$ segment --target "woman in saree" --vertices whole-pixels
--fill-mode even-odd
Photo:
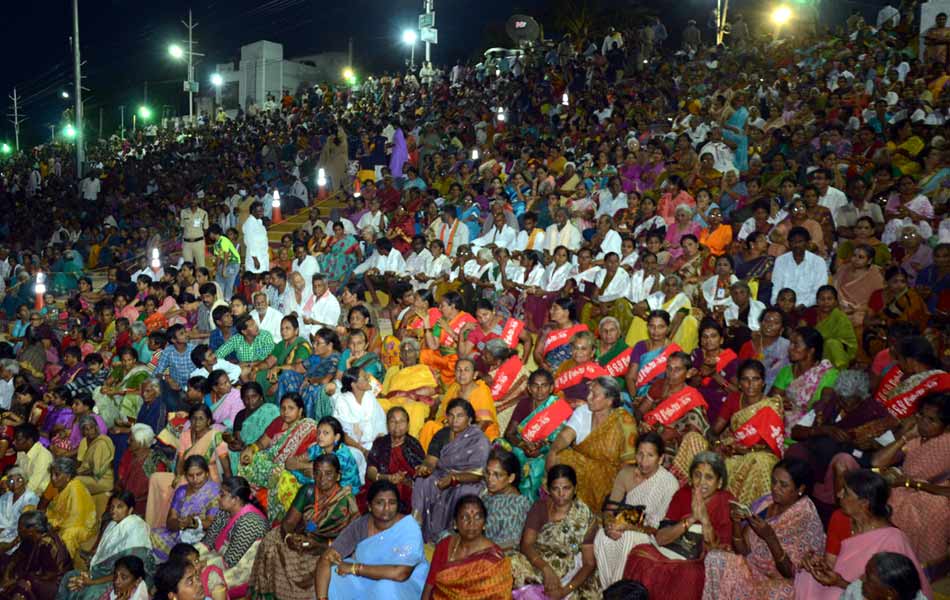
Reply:
[[[873,292],[868,301],[868,309],[863,328],[863,347],[870,357],[883,348],[880,339],[885,328],[899,321],[915,323],[927,323],[928,313],[926,305],[916,290],[908,286],[908,276],[901,267],[891,266],[885,271],[884,278],[886,284],[883,288]]]
[[[594,349],[595,339],[591,331],[581,331],[573,336],[571,340],[571,358],[563,362],[555,373],[555,393],[562,397],[573,407],[586,401],[588,394],[589,382],[596,377],[609,374],[594,359]]]
[[[708,251],[709,255],[718,257],[726,253],[731,245],[733,240],[733,229],[731,225],[723,223],[723,215],[720,207],[716,204],[710,204],[705,213],[705,219],[707,226],[702,231],[699,236],[699,243]]]
[[[613,489],[604,504],[605,522],[604,527],[598,531],[594,541],[594,550],[597,561],[597,572],[601,587],[605,589],[623,578],[623,572],[629,552],[635,546],[649,542],[649,535],[654,533],[667,512],[671,499],[680,486],[678,479],[663,467],[664,445],[663,438],[655,432],[647,432],[639,437],[637,443],[636,465],[625,465],[616,476]]]
[[[97,412],[103,419],[107,427],[111,428],[117,424],[124,426],[135,419],[141,405],[141,385],[150,375],[150,371],[146,365],[139,363],[137,352],[130,346],[126,346],[119,351],[119,364],[115,366],[102,386],[93,391],[93,398],[96,402]]]
[[[528,378],[530,373],[516,350],[511,348],[503,338],[495,338],[488,341],[484,346],[481,356],[487,370],[485,379],[489,386],[495,405],[500,430],[507,428],[518,401],[527,389]],[[525,352],[529,354],[531,344],[529,339]]]
[[[340,463],[334,455],[322,455],[314,463],[314,484],[301,487],[281,524],[267,533],[261,541],[249,581],[249,597],[254,600],[312,600],[314,593],[315,558],[323,553],[351,521],[358,517],[359,513],[350,488],[340,485]]]
[[[837,291],[839,299],[839,308],[846,314],[852,325],[856,338],[860,341],[864,320],[868,311],[870,297],[876,291],[884,288],[884,280],[880,268],[873,263],[873,249],[867,245],[862,245],[854,248],[851,259],[840,266],[834,275],[834,287]]]
[[[190,428],[182,432],[178,444],[175,473],[154,473],[149,479],[149,492],[146,510],[146,520],[152,528],[163,527],[178,486],[186,474],[186,460],[191,457],[200,457],[204,459],[207,466],[208,477],[215,482],[220,482],[223,476],[230,476],[232,468],[228,454],[228,447],[220,432],[212,428],[212,414],[209,408],[202,403],[189,409],[189,417]]]
[[[901,175],[918,175],[921,170],[921,164],[916,159],[926,146],[922,138],[916,135],[913,130],[911,119],[905,119],[891,127],[891,134],[886,146],[890,154],[893,167],[897,169]]]
[[[539,367],[554,373],[562,363],[570,358],[572,353],[570,342],[574,335],[582,331],[588,331],[587,325],[578,322],[575,305],[570,298],[556,298],[549,309],[550,325],[542,329],[534,350],[534,358]]]
[[[152,428],[146,423],[135,423],[130,429],[129,438],[130,442],[127,449],[120,460],[116,468],[115,491],[129,491],[135,497],[134,513],[144,517],[147,503],[149,477],[156,472],[168,472],[172,467],[171,461],[155,442],[155,434]]]
[[[196,542],[211,523],[218,510],[218,496],[220,487],[218,483],[210,479],[208,463],[202,456],[191,456],[185,460],[183,483],[176,488],[165,521],[165,526],[151,528],[151,544],[156,562],[168,560],[171,549],[180,542]]]
[[[674,352],[681,351],[680,347],[669,339],[670,314],[663,310],[651,310],[645,318],[645,324],[647,331],[647,339],[639,341],[633,345],[630,360],[630,364],[625,376],[626,389],[631,398],[645,395],[653,382],[664,375],[667,358]]]
[[[867,470],[855,470],[844,474],[844,484],[838,496],[841,509],[851,522],[853,535],[841,543],[840,551],[832,561],[820,552],[805,555],[801,561],[794,582],[795,598],[801,600],[836,600],[842,596],[842,591],[863,575],[867,563],[878,552],[893,552],[904,555],[912,561],[919,577],[924,597],[933,597],[931,588],[906,534],[890,522],[891,511],[888,502],[890,491],[887,483],[881,475]]]
[[[132,512],[136,501],[129,492],[119,492],[110,499],[109,506],[110,521],[102,533],[88,566],[88,570],[76,570],[66,573],[61,582],[57,598],[64,600],[98,600],[113,582],[113,573],[117,559],[134,556],[151,566],[152,552],[149,528],[143,519]]]
[[[551,445],[545,460],[548,469],[554,465],[563,464],[573,467],[579,476],[577,488],[578,497],[585,505],[600,507],[610,491],[616,474],[624,464],[634,460],[637,435],[637,425],[633,416],[625,409],[619,408],[621,399],[621,388],[613,377],[603,376],[591,381],[587,403],[577,407]]]
[[[238,474],[247,479],[259,495],[266,495],[266,505],[268,518],[272,522],[277,522],[284,517],[300,486],[293,476],[281,477],[286,471],[287,458],[305,455],[312,444],[316,441],[317,427],[314,421],[304,416],[304,402],[302,397],[295,393],[288,393],[280,399],[280,416],[274,419],[259,439],[241,452],[241,465],[238,469]]]
[[[736,383],[737,369],[740,362],[737,355],[733,350],[723,347],[724,331],[718,323],[707,318],[700,324],[700,346],[691,354],[692,364],[695,373],[688,382],[702,395],[707,405],[707,416],[710,424],[716,423],[729,394],[737,390]]]
[[[279,404],[264,402],[264,391],[261,385],[255,381],[244,383],[241,387],[240,393],[244,408],[238,412],[234,419],[233,429],[231,433],[225,432],[222,436],[228,445],[230,462],[234,465],[240,465],[240,455],[243,450],[259,441],[265,434],[267,429],[281,414]]]
[[[808,309],[804,312],[804,320],[807,325],[816,329],[823,336],[823,356],[832,363],[834,367],[840,370],[847,367],[856,355],[858,343],[851,320],[839,306],[838,290],[832,285],[823,285],[818,289],[815,306]]]
[[[0,572],[0,594],[6,597],[28,600],[53,600],[56,596],[59,584],[63,576],[72,566],[72,559],[65,545],[43,512],[33,510],[25,513],[20,517],[18,524],[18,534],[20,541],[18,548],[4,560]]]
[[[475,364],[473,360],[466,358],[456,361],[454,381],[446,390],[436,412],[434,419],[426,422],[420,433],[419,440],[423,448],[428,452],[429,447],[437,433],[443,430],[447,422],[447,412],[450,401],[460,398],[468,403],[474,410],[473,425],[481,429],[485,435],[490,441],[499,437],[501,432],[499,426],[493,397],[489,386],[483,381],[475,378]]]
[[[22,514],[37,507],[39,503],[39,496],[27,487],[27,479],[22,468],[14,466],[8,469],[0,483],[0,554],[6,554],[20,542],[17,540],[19,519]]]
[[[693,220],[695,208],[686,204],[679,204],[675,209],[674,218],[669,224],[665,235],[664,246],[669,253],[672,266],[683,255],[684,251],[682,244],[683,239],[687,236],[698,246],[698,238],[702,230],[701,226]]]
[[[748,360],[738,368],[739,390],[736,404],[727,408],[729,428],[723,432],[715,446],[726,457],[726,465],[729,476],[729,491],[743,503],[748,504],[765,494],[769,488],[772,469],[782,455],[785,442],[782,399],[778,396],[768,397],[764,395],[765,368],[759,361]]]
[[[77,478],[88,490],[91,495],[96,506],[96,514],[104,514],[114,485],[115,453],[115,448],[111,439],[100,431],[99,424],[93,414],[87,414],[79,418],[78,422],[82,436],[82,440],[79,445],[76,457],[79,462],[77,473]]]
[[[293,367],[282,372],[278,377],[277,397],[282,398],[287,394],[293,392],[299,393],[303,397],[305,406],[305,416],[314,420],[332,414],[332,404],[329,398],[335,390],[334,380],[337,374],[342,347],[340,339],[334,330],[325,327],[318,330],[313,337],[313,353],[308,358],[294,363]]]
[[[463,310],[463,298],[458,292],[446,292],[441,298],[439,307],[442,317],[433,325],[425,330],[425,345],[420,354],[420,362],[440,372],[442,385],[449,386],[454,382],[455,363],[458,359],[457,346],[466,325],[477,322],[473,316]]]
[[[825,544],[824,529],[815,507],[806,492],[811,481],[810,468],[803,461],[783,460],[776,464],[772,471],[770,492],[752,503],[747,512],[736,506],[731,507],[733,552],[715,549],[710,551],[705,558],[705,582],[703,596],[704,600],[727,598],[739,600],[754,600],[760,598],[780,600],[793,600],[795,593],[793,582],[796,571],[806,556],[823,551]]]
[[[490,600],[510,596],[512,589],[512,575],[510,559],[506,557],[502,549],[486,536],[487,508],[477,495],[467,495],[460,498],[454,508],[454,520],[456,533],[445,538],[436,545],[421,600],[445,599],[461,597],[482,600]]]
[[[359,248],[359,241],[352,235],[345,233],[342,221],[338,221],[333,224],[333,235],[327,241],[329,248],[328,252],[317,257],[320,264],[320,272],[326,274],[331,283],[338,289],[346,284],[353,271],[362,259],[362,255]]]
[[[755,297],[763,302],[771,299],[771,275],[774,265],[775,257],[768,254],[768,248],[769,244],[767,235],[760,232],[752,232],[746,239],[744,243],[746,250],[736,262],[735,273],[738,278],[750,283],[757,282],[759,287]]]
[[[421,597],[429,567],[425,558],[422,531],[414,518],[400,514],[398,510],[398,493],[394,484],[388,481],[377,481],[372,484],[369,493],[369,514],[360,517],[348,525],[318,561],[315,579],[316,600],[328,600],[332,598],[384,598],[396,600],[416,600]]]
[[[351,329],[347,341],[347,349],[342,352],[338,369],[338,376],[343,372],[351,368],[355,368],[363,370],[377,382],[383,379],[385,372],[384,366],[375,352],[368,351],[368,340],[366,331],[361,329]],[[363,306],[353,307],[366,310]]]
[[[202,540],[195,546],[206,569],[217,569],[222,572],[229,598],[241,598],[247,595],[251,572],[261,540],[270,528],[265,515],[254,505],[251,488],[248,482],[242,477],[228,477],[222,481],[218,498],[219,511],[214,517]]]
[[[862,216],[857,219],[853,228],[854,237],[850,239],[843,239],[839,241],[836,256],[836,260],[839,270],[848,264],[848,261],[859,247],[866,246],[870,248],[871,262],[882,270],[891,263],[891,253],[889,247],[875,237],[875,223],[869,216]]]
[[[579,497],[576,470],[567,465],[559,464],[548,470],[546,481],[549,498],[535,502],[528,514],[518,553],[512,555],[512,571],[514,578],[515,598],[528,598],[569,597],[589,600],[600,598],[600,584],[595,574],[596,566],[593,543],[598,527],[598,520],[595,514]]]
[[[950,507],[944,494],[950,465],[950,432],[946,429],[950,421],[950,396],[944,393],[926,395],[920,400],[915,425],[893,442],[875,453],[871,462],[874,467],[881,469],[900,466],[898,474],[889,480],[892,487],[889,503],[892,510],[891,522],[907,534],[915,553],[926,573],[934,580],[946,566],[947,556],[946,552],[950,538]]]
[[[689,485],[682,487],[673,495],[666,514],[654,536],[654,542],[634,547],[627,556],[623,574],[624,578],[640,581],[652,595],[697,600],[701,598],[704,586],[704,566],[702,550],[714,548],[730,548],[731,521],[729,503],[735,498],[725,489],[728,482],[727,471],[722,457],[717,453],[706,451],[696,455],[689,469]],[[687,550],[695,547],[700,536],[704,545],[698,553]]]
[[[620,323],[616,318],[608,316],[601,319],[598,325],[598,334],[595,344],[595,350],[596,362],[623,385],[626,372],[629,368],[632,350],[622,338],[622,329]]]
[[[71,291],[77,288],[84,267],[82,257],[78,251],[74,250],[66,250],[60,258],[50,266],[53,275],[50,282],[50,289],[56,293],[60,294]],[[87,290],[91,292],[91,284]]]
[[[429,366],[419,363],[420,348],[417,340],[409,338],[402,341],[399,347],[400,366],[391,367],[387,372],[377,399],[383,410],[388,412],[392,408],[398,406],[409,415],[409,435],[417,439],[426,421],[430,416],[438,400],[438,382],[433,371]]]
[[[694,296],[698,288],[704,267],[705,257],[701,251],[697,237],[691,234],[682,236],[680,243],[683,252],[677,258],[673,259],[667,268],[668,272],[677,274],[684,283],[684,293],[690,297]]]
[[[790,342],[782,336],[784,328],[783,314],[779,308],[771,307],[766,309],[760,314],[758,331],[752,331],[750,340],[743,345],[738,354],[739,361],[754,359],[762,362],[766,369],[766,394],[770,391],[774,381],[781,369],[789,364],[788,346]]]
[[[423,535],[426,540],[435,541],[450,524],[452,507],[458,498],[467,494],[480,492],[483,484],[483,470],[490,451],[490,443],[477,423],[476,412],[469,402],[460,397],[448,401],[445,413],[447,425],[436,434],[428,448],[424,462],[417,469],[412,494],[412,512],[423,529]]]
[[[662,291],[651,294],[644,301],[634,305],[633,312],[635,317],[625,337],[626,344],[636,348],[639,342],[649,339],[648,316],[660,312],[666,313],[670,318],[667,333],[668,337],[683,351],[690,352],[698,345],[698,319],[692,314],[693,306],[691,300],[683,291],[683,280],[677,275],[673,274],[666,277],[661,284]]]
[[[425,458],[425,453],[417,439],[409,433],[410,424],[408,412],[401,406],[395,405],[386,412],[387,434],[375,439],[367,457],[366,481],[356,498],[361,513],[365,512],[368,506],[368,492],[372,483],[381,479],[396,484],[401,504],[411,511],[412,489],[412,480],[415,476],[416,468],[422,464]]]
[[[787,209],[787,218],[776,224],[769,235],[770,245],[768,251],[770,255],[777,257],[789,251],[789,243],[787,237],[793,227],[801,227],[808,231],[811,238],[809,249],[820,256],[826,256],[826,243],[821,225],[810,216],[803,200],[795,199],[789,205]]]
[[[722,123],[722,139],[733,151],[734,155],[734,165],[741,174],[749,169],[749,139],[746,130],[749,112],[745,105],[745,96],[742,92],[734,94],[730,102],[732,110],[730,116]]]
[[[99,520],[91,494],[77,478],[78,464],[74,459],[67,457],[59,457],[54,459],[50,467],[50,483],[56,494],[47,507],[46,512],[50,525],[62,541],[74,562],[79,557],[80,549],[89,550],[95,539]]]
[[[772,393],[782,398],[784,417],[785,431],[791,431],[812,409],[818,401],[833,393],[833,387],[838,375],[838,370],[827,360],[822,359],[824,341],[822,335],[811,327],[800,327],[791,333],[789,341],[788,355],[790,363],[781,369],[773,383]]]
[[[268,403],[276,405],[276,396],[278,380],[283,372],[292,369],[294,365],[307,359],[312,353],[312,349],[308,341],[300,336],[299,321],[295,315],[288,315],[281,320],[280,329],[281,338],[268,357],[253,367],[257,372],[256,381],[265,392],[265,398]]]
[[[497,446],[491,453],[485,466],[485,488],[479,495],[487,510],[485,525],[485,535],[504,552],[509,554],[518,548],[522,535],[525,518],[533,502],[519,493],[520,461],[511,453]]]
[[[421,289],[414,292],[412,296],[412,301],[403,317],[397,320],[393,336],[387,336],[383,342],[383,354],[385,363],[385,357],[391,354],[398,354],[398,346],[408,338],[412,338],[421,344],[425,342],[425,330],[433,328],[443,315],[437,306],[431,291],[426,289]],[[431,244],[439,249],[441,242]]]
[[[374,325],[372,321],[371,314],[366,305],[358,304],[349,309],[346,321],[348,325],[349,332],[360,331],[364,333],[366,340],[365,352],[372,355],[377,361],[382,347],[382,340],[379,333],[378,324]],[[373,370],[379,370],[381,378],[383,368],[381,364],[377,367]],[[368,361],[371,359],[363,359]]]
[[[215,369],[209,374],[204,387],[204,403],[212,412],[215,426],[227,431],[232,430],[235,417],[244,408],[240,395],[240,390],[231,383],[230,375],[222,369]]]

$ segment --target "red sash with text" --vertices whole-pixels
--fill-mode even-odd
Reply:
[[[540,442],[544,440],[560,427],[572,414],[573,410],[569,404],[563,399],[559,399],[545,409],[534,415],[531,420],[526,423],[521,432],[522,438],[529,442]]]
[[[555,349],[568,344],[574,335],[582,331],[588,331],[588,326],[582,323],[573,326],[567,329],[562,329],[550,332],[545,339],[543,347],[543,354],[546,354]]]
[[[742,445],[750,448],[760,441],[768,445],[775,455],[781,458],[784,442],[784,421],[773,408],[766,406],[761,409],[735,432],[734,439]]]
[[[702,395],[694,387],[686,386],[681,390],[669,396],[658,406],[644,415],[643,421],[652,426],[659,423],[669,427],[690,411],[699,407],[708,408],[708,405]]]
[[[657,356],[645,364],[640,366],[637,376],[636,387],[639,388],[648,384],[661,374],[665,372],[665,368],[668,357],[673,353],[681,350],[677,344],[671,343]]]
[[[509,347],[513,349],[518,346],[520,336],[525,327],[525,323],[518,319],[511,317],[505,323],[501,337]]]
[[[902,375],[899,368],[895,366],[884,377],[875,396],[876,400],[881,403],[891,416],[900,419],[904,419],[916,413],[920,398],[929,394],[950,390],[950,373],[941,372],[932,374],[908,391],[890,397],[886,397],[900,382]]]
[[[628,370],[630,365],[633,348],[631,347],[625,349],[603,366],[610,376],[617,377],[621,377],[625,375]]]
[[[509,358],[498,368],[490,390],[493,398],[496,402],[505,397],[515,382],[523,367],[523,363],[519,355],[514,355]]]
[[[450,331],[444,329],[440,330],[439,344],[442,346],[450,346],[455,344],[458,340],[461,331],[464,326],[470,323],[477,323],[476,318],[465,312],[461,312],[449,323]]]
[[[729,365],[738,358],[736,353],[732,350],[727,348],[720,351],[717,361],[716,368],[716,372],[722,374]],[[712,381],[713,377],[704,377],[702,380],[702,385],[707,385]]]
[[[595,362],[591,361],[581,365],[575,366],[564,371],[555,378],[555,391],[560,391],[579,384],[585,380],[590,380],[597,377],[610,375],[608,371]]]

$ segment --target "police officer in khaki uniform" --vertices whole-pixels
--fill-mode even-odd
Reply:
[[[198,206],[199,197],[203,197],[205,193],[201,191],[196,195],[189,192],[186,197],[189,206],[180,212],[180,222],[182,229],[182,256],[184,261],[190,261],[197,267],[205,267],[205,233],[209,225],[208,215],[206,211]]]

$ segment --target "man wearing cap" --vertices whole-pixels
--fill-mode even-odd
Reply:
[[[190,261],[197,267],[205,267],[205,233],[209,225],[207,212],[198,206],[199,197],[204,197],[204,192],[200,191],[196,194],[187,194],[188,206],[180,212],[180,224],[182,228],[182,257],[185,262]]]

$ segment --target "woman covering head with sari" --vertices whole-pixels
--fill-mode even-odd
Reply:
[[[77,479],[84,485],[91,495],[96,505],[97,514],[102,514],[107,507],[109,496],[114,486],[115,452],[114,445],[109,437],[100,432],[99,425],[94,416],[89,413],[79,418],[78,422],[83,438],[79,445],[76,457],[79,462],[77,473]]]
[[[816,328],[823,338],[823,348],[822,355],[831,362],[834,367],[840,370],[846,368],[855,357],[858,343],[851,320],[839,306],[838,292],[834,286],[824,285],[818,289],[815,306],[805,311],[804,320],[808,325]]]
[[[637,425],[632,415],[620,406],[621,389],[613,377],[599,377],[591,382],[587,403],[577,407],[552,444],[545,460],[547,468],[560,464],[571,466],[578,475],[576,490],[578,498],[588,506],[600,507],[610,491],[616,474],[625,463],[634,461]]]
[[[344,529],[359,513],[350,488],[340,485],[340,463],[334,455],[322,455],[314,463],[315,484],[302,486],[280,526],[271,530],[262,539],[250,578],[250,598],[262,600],[312,600],[314,592],[315,557],[321,555]]]
[[[72,565],[72,559],[65,545],[43,512],[34,510],[23,513],[18,522],[18,534],[20,543],[16,550],[5,559],[0,570],[0,594],[12,598],[22,598],[26,600],[51,600],[56,597],[57,589],[62,578]]]
[[[827,360],[822,359],[824,341],[822,335],[812,327],[801,327],[791,332],[788,353],[790,364],[780,370],[773,384],[773,393],[782,398],[785,427],[785,431],[791,431],[806,415],[823,396],[831,394],[839,371]]]
[[[259,439],[241,452],[241,465],[238,470],[238,474],[246,478],[248,482],[262,493],[266,490],[267,511],[270,522],[275,522],[282,519],[300,486],[292,476],[282,477],[286,470],[286,461],[291,457],[305,455],[310,447],[317,439],[317,424],[311,419],[304,417],[304,402],[299,394],[289,393],[280,398],[280,416],[274,419]]]
[[[318,561],[315,579],[316,596],[318,600],[333,598],[384,598],[396,600],[417,600],[422,594],[429,566],[425,558],[422,533],[418,524],[412,517],[399,514],[398,492],[394,484],[388,481],[373,482],[368,495],[369,513],[350,523]]]
[[[395,484],[399,493],[399,500],[407,510],[411,510],[412,490],[412,482],[416,468],[422,464],[425,458],[425,453],[417,439],[409,433],[410,424],[408,412],[401,406],[390,407],[386,415],[387,434],[374,440],[367,457],[366,480],[363,488],[357,496],[357,502],[362,512],[366,511],[368,491],[373,481],[385,480]]]
[[[281,339],[264,361],[255,366],[257,370],[256,381],[265,392],[265,397],[268,403],[276,404],[276,396],[278,379],[283,372],[292,369],[294,365],[307,359],[312,353],[312,349],[308,341],[300,336],[299,322],[296,316],[288,315],[281,320],[280,327]]]
[[[728,598],[739,600],[753,600],[766,597],[778,600],[792,600],[794,593],[793,583],[796,570],[806,556],[824,550],[825,533],[814,504],[806,493],[811,482],[810,469],[803,461],[783,460],[773,467],[771,478],[771,492],[752,503],[746,512],[745,505],[733,505],[731,509],[733,552],[715,549],[710,551],[705,558],[705,582],[703,596],[705,600]]]
[[[479,492],[483,485],[483,470],[490,451],[490,443],[477,423],[475,410],[470,403],[462,398],[455,398],[447,402],[445,413],[446,425],[435,435],[428,447],[425,460],[416,470],[417,479],[413,482],[412,501],[412,512],[422,527],[424,538],[434,542],[446,528],[451,520],[451,508],[457,499],[466,494]]]
[[[332,414],[332,403],[329,398],[335,390],[334,380],[337,374],[342,347],[340,339],[334,330],[325,327],[320,329],[314,334],[313,354],[303,360],[296,362],[292,368],[282,372],[278,377],[277,398],[283,398],[287,393],[295,392],[301,395],[305,404],[304,416],[315,420]],[[324,388],[329,384],[329,389]]]
[[[50,467],[50,484],[57,493],[47,506],[46,513],[50,525],[65,546],[72,560],[77,560],[80,549],[95,539],[98,517],[91,494],[77,477],[78,464],[74,459],[66,457],[55,458]]]
[[[461,597],[482,600],[492,600],[508,596],[512,589],[512,576],[510,559],[506,557],[501,548],[491,541],[485,534],[487,510],[481,499],[475,495],[467,495],[459,498],[454,507],[455,534],[446,537],[436,545],[422,596],[422,600],[457,598]]]
[[[152,563],[152,550],[149,528],[143,519],[133,513],[135,498],[128,492],[119,492],[110,499],[108,515],[112,518],[103,531],[90,561],[88,570],[78,570],[67,573],[62,579],[57,597],[64,600],[98,600],[113,582],[113,574],[117,560],[124,557],[135,556],[151,567]]]

